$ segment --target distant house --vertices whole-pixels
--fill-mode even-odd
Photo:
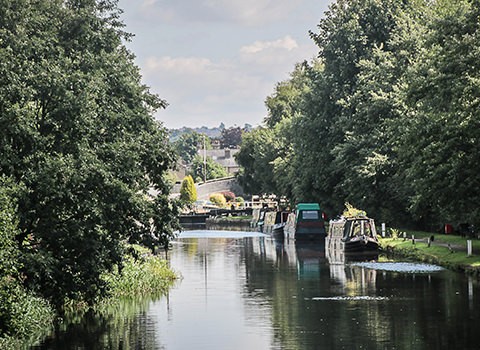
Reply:
[[[235,160],[234,155],[240,151],[240,149],[213,149],[211,150],[206,150],[205,152],[206,156],[211,158],[215,162],[225,168],[229,174],[236,174],[239,170],[239,166]],[[204,151],[199,149],[198,153],[201,157],[204,155]]]

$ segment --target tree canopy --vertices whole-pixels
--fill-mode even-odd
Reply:
[[[479,3],[475,1],[379,0],[336,0],[310,35],[319,48],[317,60],[298,64],[288,80],[277,84],[274,93],[266,99],[268,114],[265,123],[269,130],[259,129],[245,136],[237,159],[242,167],[241,179],[249,193],[273,193],[286,196],[294,202],[309,200],[320,202],[330,215],[340,214],[344,201],[363,208],[371,215],[383,221],[426,228],[447,222],[480,224],[476,203],[479,199],[478,155],[479,92]]]
[[[92,300],[105,291],[100,275],[122,260],[122,241],[143,242],[151,246],[166,243],[176,228],[178,206],[168,198],[170,188],[164,177],[166,171],[174,167],[175,155],[168,142],[167,130],[151,116],[155,110],[166,107],[166,103],[142,84],[139,69],[133,64],[133,56],[122,43],[129,38],[119,19],[120,13],[115,0],[100,1],[88,0],[62,1],[1,0],[0,12],[0,172],[21,186],[17,196],[19,218],[16,242],[20,250],[26,285],[60,306],[65,298]],[[154,189],[159,195],[151,197],[149,189]]]

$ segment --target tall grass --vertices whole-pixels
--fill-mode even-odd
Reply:
[[[55,312],[49,303],[43,299],[25,291],[21,286],[15,286],[10,295],[8,302],[8,325],[2,325],[7,328],[5,333],[0,336],[0,349],[17,349],[26,348],[28,345],[37,343],[44,335],[52,330],[55,316]]]
[[[148,250],[139,246],[133,246],[134,254],[126,256],[122,270],[116,269],[112,273],[104,274],[104,280],[109,284],[110,294],[112,298],[141,296],[152,295],[156,295],[165,293],[178,277],[168,266],[168,262],[155,255],[151,254]]]

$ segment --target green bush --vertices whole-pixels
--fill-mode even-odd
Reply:
[[[20,254],[15,239],[18,232],[18,222],[15,202],[12,196],[19,187],[4,177],[0,177],[0,184],[0,349],[18,349],[22,343],[29,343],[36,340],[53,326],[54,312],[48,302],[26,291],[21,284],[18,271],[21,267],[19,262]]]
[[[194,182],[192,176],[187,176],[183,179],[180,191],[180,198],[185,204],[190,205],[196,201],[197,199],[197,193]]]
[[[245,202],[244,198],[239,196],[240,197],[236,197],[235,200],[236,203],[243,204]]]
[[[213,203],[220,207],[225,207],[227,202],[224,196],[220,193],[214,193],[210,195],[209,200]]]

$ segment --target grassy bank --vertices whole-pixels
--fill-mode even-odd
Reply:
[[[380,239],[381,246],[384,251],[391,254],[425,262],[439,265],[455,271],[460,271],[480,276],[480,240],[476,239],[472,239],[472,249],[473,255],[467,256],[467,239],[463,237],[454,235],[436,234],[418,231],[403,231],[401,232],[395,232],[394,237]],[[404,237],[403,232],[405,232],[406,240]],[[430,238],[430,246],[428,243]],[[413,235],[414,241],[412,240]]]

